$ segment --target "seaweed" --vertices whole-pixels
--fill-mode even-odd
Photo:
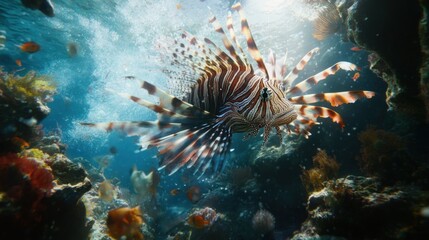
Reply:
[[[370,176],[375,176],[385,183],[390,184],[400,180],[405,180],[411,176],[413,172],[417,171],[417,166],[407,152],[407,143],[405,140],[395,133],[380,129],[375,129],[373,126],[358,134],[358,138],[361,143],[361,147],[359,160],[362,171]]]
[[[44,102],[48,102],[52,100],[52,96],[56,93],[56,85],[52,78],[46,75],[37,75],[35,71],[30,71],[23,76],[19,76],[13,73],[4,73],[0,67],[0,90],[1,96],[11,99],[12,98],[22,102],[31,102],[39,99]]]
[[[313,168],[307,170],[303,170],[303,172],[301,176],[301,180],[308,194],[311,194],[312,192],[319,191],[324,188],[324,182],[335,178],[337,175],[340,167],[335,158],[328,156],[325,150],[320,150],[313,158]]]

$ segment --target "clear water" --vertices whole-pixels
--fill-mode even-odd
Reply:
[[[68,158],[83,157],[89,159],[109,153],[109,148],[115,146],[119,151],[105,173],[106,178],[119,178],[121,187],[130,188],[129,172],[133,164],[146,171],[157,166],[156,151],[152,150],[137,153],[136,138],[127,138],[118,133],[108,133],[80,126],[78,122],[93,122],[127,120],[155,120],[156,115],[132,102],[111,94],[106,89],[148,97],[131,81],[124,76],[131,76],[151,82],[162,88],[167,88],[167,76],[161,72],[162,63],[158,61],[157,41],[164,37],[178,37],[183,30],[220,42],[207,19],[214,14],[223,25],[234,1],[166,0],[99,0],[83,1],[55,0],[55,17],[49,18],[38,11],[33,11],[22,6],[19,0],[1,0],[0,5],[0,29],[6,32],[7,41],[4,49],[0,50],[0,64],[7,72],[20,69],[23,73],[32,70],[53,76],[58,86],[58,93],[50,105],[51,113],[42,123],[46,132],[61,129],[62,141],[68,145],[67,154]],[[341,36],[335,34],[321,43],[312,37],[312,22],[317,10],[291,0],[275,0],[269,1],[247,0],[242,4],[260,50],[264,56],[272,49],[279,53],[288,52],[289,71],[308,50],[320,46],[320,52],[309,64],[301,76],[309,76],[341,60],[353,62],[362,68],[360,79],[353,84],[352,73],[340,72],[318,87],[315,92],[341,91],[363,89],[375,91],[379,94],[370,101],[359,101],[341,106],[337,109],[343,116],[346,126],[343,130],[329,120],[322,120],[322,125],[313,128],[311,139],[303,141],[293,136],[289,141],[305,144],[314,149],[327,149],[341,161],[342,171],[357,171],[357,163],[347,157],[359,153],[357,134],[369,125],[379,125],[385,114],[384,94],[385,84],[368,69],[367,51],[350,51],[353,44],[341,41]],[[245,165],[249,158],[259,153],[262,140],[259,136],[246,142],[241,141],[242,136],[235,136],[233,140],[233,151],[230,167],[234,165]],[[184,187],[179,174],[162,177],[159,193],[162,204],[191,208],[192,204],[186,201],[167,199],[170,189]],[[17,45],[31,40],[41,45],[41,51],[31,54],[21,52]],[[67,52],[68,43],[75,43],[79,49],[76,57],[70,57]],[[193,181],[209,191],[212,184],[203,179]],[[15,59],[21,59],[23,66],[18,68]],[[302,159],[302,164],[309,163],[312,159]],[[290,145],[291,151],[296,147]]]

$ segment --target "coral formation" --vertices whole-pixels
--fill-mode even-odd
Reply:
[[[82,239],[88,235],[89,227],[85,217],[85,207],[79,200],[83,194],[91,188],[91,184],[87,178],[85,171],[82,171],[83,175],[78,176],[81,181],[69,182],[70,175],[76,173],[72,171],[64,170],[67,174],[58,177],[54,174],[58,172],[57,163],[57,156],[50,156],[37,149],[28,149],[18,154],[14,153],[5,154],[0,157],[0,195],[2,196],[0,200],[0,224],[6,227],[0,233],[0,238],[8,239],[12,236],[19,239]],[[63,156],[63,161],[66,166],[68,164],[73,165],[70,161]],[[45,226],[50,226],[49,232]],[[26,231],[22,231],[23,227]]]
[[[53,81],[49,76],[43,75],[37,75],[36,72],[32,71],[29,72],[23,76],[18,76],[14,74],[7,73],[1,72],[0,68],[0,87],[2,90],[2,97],[9,98],[13,98],[18,101],[23,102],[31,102],[35,100],[35,99],[39,99],[43,102],[47,102],[52,101],[52,97],[56,92],[56,86]]]
[[[144,236],[140,229],[143,223],[142,213],[139,206],[132,208],[125,207],[111,210],[108,213],[106,222],[108,231],[107,230],[108,235],[115,239],[123,239],[125,236],[125,239],[143,240]]]
[[[0,132],[0,153],[6,153],[12,151],[17,152],[22,149],[11,141],[17,137],[26,141],[32,139],[40,134],[40,128],[36,125],[49,114],[50,110],[46,104],[52,100],[52,96],[56,93],[56,88],[52,79],[47,76],[40,76],[32,71],[21,77],[14,74],[4,72],[0,68],[0,111],[3,117],[0,120],[0,124],[2,128]]]
[[[188,224],[192,227],[199,229],[200,229],[212,226],[219,216],[214,209],[213,209],[209,207],[206,207],[202,209],[197,209],[191,213],[188,217]]]
[[[328,156],[325,150],[320,150],[313,158],[313,168],[307,170],[303,170],[301,177],[301,179],[306,189],[307,193],[312,193],[312,192],[321,190],[324,186],[323,183],[328,180],[332,179],[337,176],[339,169],[339,165],[334,158]]]
[[[294,239],[320,238],[330,236],[357,239],[423,239],[423,236],[427,236],[427,231],[428,223],[421,220],[421,216],[416,214],[414,209],[420,209],[422,204],[428,201],[428,193],[416,188],[405,186],[383,187],[383,185],[374,178],[368,178],[356,176],[347,176],[346,178],[330,181],[325,188],[318,192],[313,193],[309,198],[307,205],[309,216],[306,222],[302,227],[300,232],[295,234]]]

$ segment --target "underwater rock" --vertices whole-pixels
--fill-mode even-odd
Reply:
[[[91,184],[88,179],[83,176],[83,180],[75,184],[59,184],[60,182],[49,162],[49,156],[38,150],[28,150],[20,156],[11,154],[1,156],[0,179],[0,224],[4,227],[0,233],[0,239],[84,239],[88,236],[90,224],[86,220],[86,213],[85,206],[79,200],[83,194],[91,189]],[[64,160],[64,164],[71,164],[69,160]],[[39,155],[41,158],[34,157]]]
[[[64,153],[66,149],[66,145],[62,144],[61,141],[60,136],[53,134],[52,135],[44,136],[40,139],[37,140],[34,144],[35,147],[50,155],[53,155],[59,153]]]
[[[77,163],[83,166],[88,175],[88,177],[91,181],[92,182],[96,183],[97,182],[101,182],[105,180],[103,175],[100,169],[96,167],[88,160],[84,158],[80,157],[72,159],[72,162]]]
[[[374,178],[368,178],[357,176],[348,176],[345,178],[327,182],[326,187],[320,191],[316,192],[309,196],[307,204],[308,218],[302,227],[299,233],[296,233],[294,239],[304,239],[303,236],[312,237],[319,240],[322,236],[334,236],[342,238],[365,239],[421,239],[428,234],[428,222],[421,221],[421,216],[415,214],[414,209],[422,205],[427,204],[429,200],[428,193],[414,187],[408,186],[404,186],[384,187],[379,181]]]
[[[410,1],[370,0],[337,0],[335,3],[346,26],[348,39],[361,48],[377,54],[378,58],[375,62],[371,62],[371,69],[384,79],[388,85],[387,94],[387,103],[391,110],[398,112],[398,117],[404,118],[411,124],[421,124],[428,120],[428,102],[429,104],[427,69],[428,64],[427,51],[428,41],[427,20],[428,16],[423,14],[427,9],[427,1],[420,1],[416,0]]]
[[[65,155],[61,154],[56,154],[55,156],[51,157],[49,165],[51,166],[53,172],[56,177],[59,184],[77,184],[83,182],[85,182],[88,175],[82,166],[69,160]]]

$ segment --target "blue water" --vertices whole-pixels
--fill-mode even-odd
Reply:
[[[207,19],[215,14],[223,25],[233,1],[167,0],[100,0],[82,1],[58,0],[54,1],[56,17],[48,18],[40,12],[24,8],[18,0],[2,0],[0,4],[0,30],[6,31],[6,48],[0,51],[0,64],[7,72],[22,69],[22,73],[32,70],[52,76],[58,85],[58,93],[49,105],[51,113],[42,123],[46,132],[61,130],[63,142],[68,145],[66,154],[69,158],[82,157],[89,159],[109,153],[109,148],[113,146],[119,151],[105,173],[107,178],[118,177],[122,186],[129,187],[129,171],[134,164],[145,171],[158,166],[155,149],[137,153],[137,138],[128,138],[119,133],[110,134],[80,126],[78,122],[93,122],[127,120],[155,120],[155,114],[131,102],[109,93],[106,89],[148,97],[132,81],[126,80],[124,76],[135,76],[167,89],[167,76],[161,72],[156,43],[160,38],[178,36],[183,30],[218,41],[219,37],[213,31]],[[295,65],[305,53],[314,47],[320,47],[320,53],[316,55],[300,76],[308,76],[324,69],[339,61],[351,61],[362,68],[360,79],[354,83],[351,79],[353,73],[340,72],[316,88],[314,92],[325,92],[364,89],[377,92],[377,96],[372,99],[343,105],[336,109],[342,116],[347,126],[342,131],[337,124],[323,118],[321,126],[314,127],[310,139],[302,142],[315,153],[318,148],[325,149],[339,160],[343,171],[352,172],[358,169],[355,159],[349,158],[359,153],[357,134],[371,125],[380,125],[387,109],[384,100],[385,83],[368,70],[367,51],[351,52],[352,43],[341,41],[341,36],[335,35],[320,43],[311,36],[313,14],[294,1],[278,0],[264,4],[256,0],[242,1],[242,4],[260,50],[266,56],[270,48],[279,53],[288,52],[291,63]],[[263,140],[259,137],[243,142],[240,135],[233,138],[233,162],[239,165],[245,165],[251,155],[255,155],[261,148],[249,149],[249,145],[261,145]],[[165,196],[180,178],[180,173],[170,177],[164,176],[160,188],[160,194]],[[41,44],[41,51],[31,54],[21,52],[17,45],[30,40]],[[70,57],[67,52],[68,43],[75,43],[79,49],[76,57]],[[19,68],[15,63],[15,59],[21,59],[23,66]],[[302,159],[304,165],[310,163],[311,158]],[[200,180],[192,181],[210,189]]]

